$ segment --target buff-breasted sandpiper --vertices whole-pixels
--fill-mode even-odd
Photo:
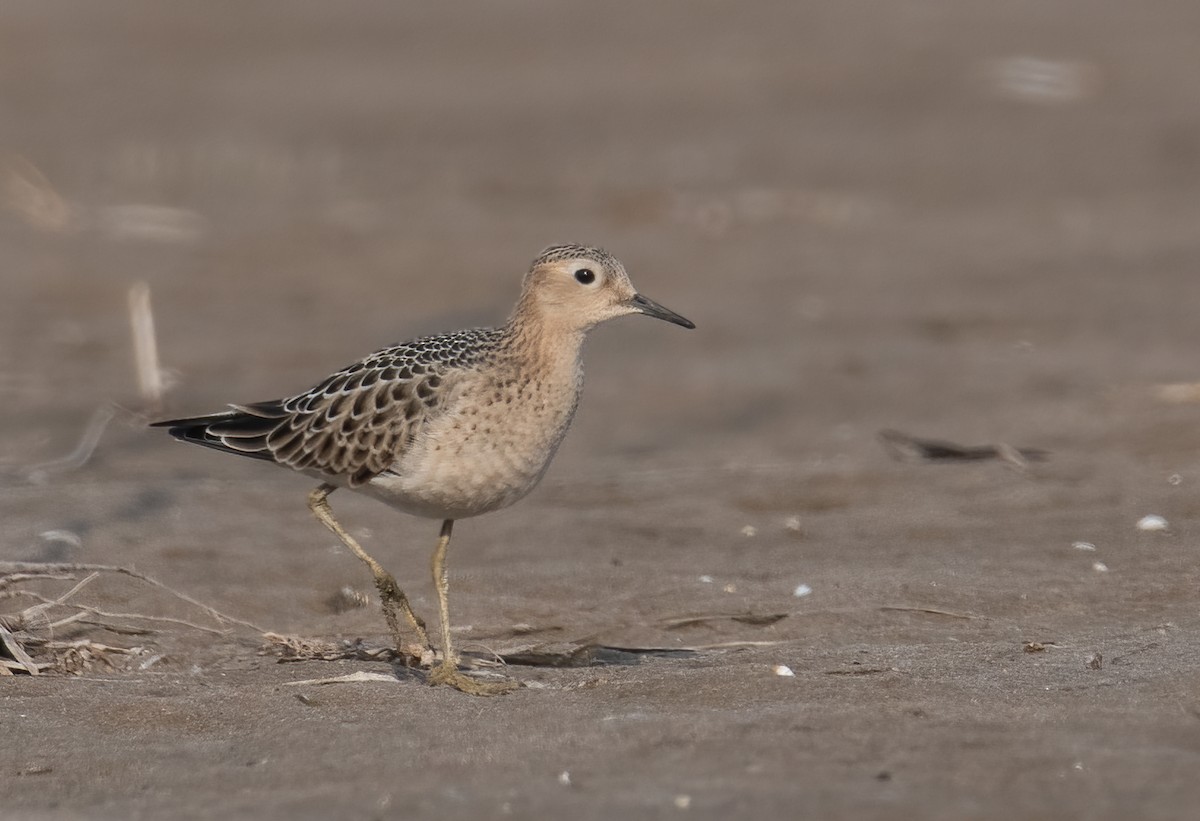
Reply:
[[[342,487],[366,493],[406,513],[443,520],[431,563],[439,607],[442,659],[427,680],[484,696],[514,689],[515,682],[483,682],[459,672],[449,625],[446,555],[454,521],[505,508],[527,495],[541,480],[575,413],[583,384],[582,349],[587,332],[601,322],[629,314],[645,314],[691,329],[694,323],[637,293],[620,261],[599,248],[571,244],[550,246],[532,262],[514,311],[504,326],[435,335],[384,348],[328,377],[311,389],[282,400],[237,405],[223,412],[156,423],[180,440],[289,467],[322,483],[309,494],[309,509],[371,570],[397,651],[405,647],[396,610],[403,614],[418,640],[410,655],[434,659],[423,620],[416,615],[394,578],[348,534],[334,517],[327,496]]]

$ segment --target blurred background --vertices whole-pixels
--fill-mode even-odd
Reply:
[[[891,517],[913,516],[913,533],[927,539],[929,522],[998,513],[972,500],[996,475],[922,474],[964,498],[942,499],[889,466],[875,436],[882,427],[969,442],[1006,442],[1055,450],[1051,475],[1091,495],[1067,494],[1052,504],[1127,535],[1130,506],[1173,492],[1187,515],[1197,512],[1188,489],[1160,478],[1189,475],[1200,438],[1187,386],[1199,377],[1200,73],[1200,10],[1188,1],[1135,8],[1121,3],[626,3],[568,10],[538,2],[432,7],[384,2],[199,5],[10,3],[0,35],[0,278],[0,457],[16,472],[3,522],[5,549],[19,556],[65,555],[36,536],[62,527],[81,536],[83,556],[121,558],[127,540],[152,567],[191,556],[198,579],[211,581],[213,541],[260,542],[263,504],[297,522],[296,539],[314,541],[295,476],[180,446],[123,415],[107,428],[85,469],[32,472],[52,487],[28,485],[28,467],[72,451],[97,408],[113,402],[144,414],[186,414],[291,394],[377,347],[420,334],[504,320],[529,260],[547,243],[600,243],[623,259],[640,290],[698,322],[696,333],[631,318],[598,330],[590,347],[588,394],[539,502],[566,517],[610,521],[613,512],[590,504],[607,482],[637,495],[653,484],[679,517],[718,516],[678,542],[727,549],[710,536],[802,517],[811,545],[844,551],[846,535],[895,538]],[[172,386],[160,410],[139,396],[127,300],[135,282],[148,284],[163,370]],[[367,505],[368,522],[422,540],[425,525]],[[535,517],[518,509],[497,516],[496,550]],[[793,554],[785,541],[778,554],[741,555],[739,568],[764,574]],[[1019,511],[1045,510],[1045,491],[1004,489]],[[934,567],[956,560],[924,545],[913,549]],[[212,505],[229,512],[213,534]],[[861,524],[875,510],[880,532]]]
[[[1081,433],[1077,401],[1117,382],[1189,379],[1200,328],[1189,316],[1200,292],[1195,236],[1200,178],[1199,60],[1195,4],[1045,3],[625,3],[568,10],[536,2],[435,7],[388,3],[261,3],[220,7],[131,3],[8,4],[0,44],[0,229],[5,248],[0,367],[6,459],[30,459],[103,400],[128,400],[135,392],[125,298],[132,281],[151,284],[163,362],[178,384],[169,405],[178,412],[290,393],[369,350],[411,335],[504,319],[530,257],[552,241],[600,243],[624,259],[639,288],[701,324],[695,335],[631,321],[597,334],[585,417],[607,418],[605,452],[694,465],[724,458],[802,460],[835,438],[871,437],[879,423],[950,428],[964,436]],[[632,407],[649,393],[663,421]]]
[[[633,318],[599,328],[590,343],[584,404],[544,487],[519,506],[456,530],[456,615],[479,632],[555,618],[580,631],[614,625],[627,607],[649,619],[691,608],[807,608],[772,635],[833,653],[846,641],[925,642],[924,654],[963,646],[940,625],[892,625],[879,603],[979,610],[1010,625],[953,625],[1007,643],[1049,624],[1083,649],[1134,626],[1194,620],[1200,367],[1200,5],[1190,0],[1146,2],[629,2],[571,5],[539,2],[5,3],[0,14],[0,291],[0,550],[6,558],[132,563],[243,617],[310,634],[382,635],[374,608],[334,616],[323,603],[342,583],[366,588],[365,573],[307,517],[303,478],[175,443],[140,422],[291,394],[378,347],[416,335],[504,321],[530,259],[551,242],[600,244],[621,258],[641,291],[698,323],[696,332]],[[892,463],[876,437],[884,427],[953,441],[1048,448],[1052,459],[1025,475],[994,464],[948,469]],[[434,526],[339,494],[339,511],[379,558],[411,568],[418,610],[433,601],[422,570]],[[137,282],[147,283],[168,392],[160,409],[140,397],[127,300]],[[96,410],[114,402],[143,416],[117,415],[85,463],[31,470],[76,448]],[[1133,527],[1148,512],[1170,521],[1171,545]]]

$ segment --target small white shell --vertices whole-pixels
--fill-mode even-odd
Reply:
[[[1156,514],[1149,514],[1142,517],[1137,523],[1137,529],[1144,531],[1164,531],[1168,529],[1168,521],[1163,517]]]

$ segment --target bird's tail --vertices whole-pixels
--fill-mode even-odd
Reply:
[[[265,460],[274,461],[268,443],[269,435],[288,419],[291,414],[285,411],[280,400],[243,405],[231,405],[228,411],[186,418],[167,420],[151,423],[151,427],[165,427],[170,435],[178,440],[222,451]]]

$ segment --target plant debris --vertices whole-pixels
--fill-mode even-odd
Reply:
[[[878,434],[882,443],[892,457],[898,461],[962,462],[998,460],[1020,469],[1026,468],[1030,462],[1038,462],[1047,460],[1050,452],[1035,448],[1017,448],[1007,444],[968,446],[942,440],[919,438],[893,429],[884,429]]]
[[[658,624],[668,630],[673,630],[707,624],[712,622],[730,620],[743,624],[753,626],[767,626],[772,625],[788,617],[791,613],[748,613],[719,613],[667,618],[658,620]]]
[[[933,608],[894,606],[881,606],[879,610],[887,612],[907,612],[947,617],[968,620],[980,619],[985,617],[972,614],[965,614]]]
[[[365,644],[362,639],[333,641],[332,640],[266,632],[262,637],[265,643],[260,647],[259,654],[277,656],[280,662],[320,660],[324,661],[345,660],[378,661],[390,662],[400,660],[400,656],[393,648],[384,646],[372,647]]]
[[[399,679],[392,675],[382,673],[362,671],[357,671],[350,674],[332,677],[285,682],[279,686],[299,686],[310,685],[317,686],[341,683],[380,682],[398,683]],[[301,698],[302,702],[311,705],[311,700],[305,701]]]
[[[148,576],[123,567],[91,564],[19,562],[0,561],[0,600],[16,601],[21,599],[34,602],[21,609],[0,613],[0,676],[24,673],[32,676],[47,672],[76,675],[100,666],[110,669],[120,669],[145,656],[153,656],[141,665],[142,670],[163,658],[144,647],[119,647],[101,643],[85,636],[68,640],[52,638],[65,627],[93,628],[117,635],[142,636],[158,632],[157,625],[176,625],[217,635],[227,635],[230,624],[241,625],[262,633],[261,629],[250,623],[223,613]],[[157,588],[204,611],[218,626],[213,627],[175,617],[111,611],[73,601],[77,594],[105,573],[126,575]],[[25,588],[26,583],[46,580],[76,582],[54,599]]]

